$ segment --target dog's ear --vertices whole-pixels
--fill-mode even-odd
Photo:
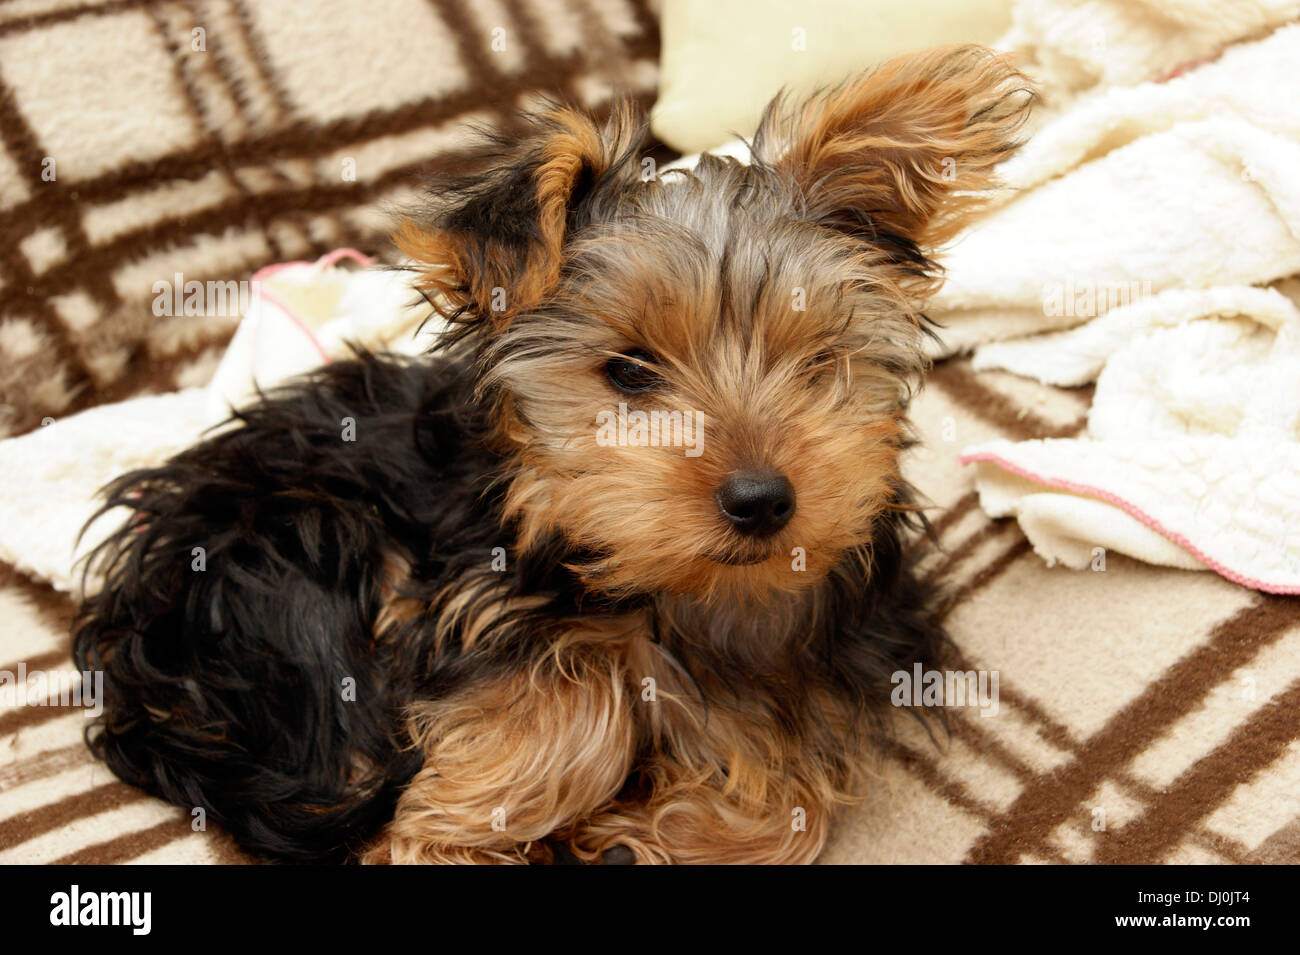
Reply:
[[[977,45],[960,45],[899,57],[837,88],[821,93],[789,112],[780,96],[768,107],[755,140],[755,157],[782,172],[800,198],[807,217],[906,258],[913,258],[954,236],[979,199],[969,194],[992,185],[991,169],[1019,145],[1016,138],[1034,96],[1029,82],[1002,57]]]
[[[537,304],[558,284],[565,258],[565,244],[582,211],[598,192],[617,190],[625,177],[636,176],[635,156],[646,138],[645,127],[630,104],[618,103],[603,127],[573,108],[558,105],[527,118],[529,130],[517,140],[497,140],[496,164],[486,172],[445,185],[433,197],[434,207],[419,220],[407,219],[394,238],[400,249],[417,263],[419,287],[443,297],[439,306],[449,317],[471,321],[488,317],[496,325]]]

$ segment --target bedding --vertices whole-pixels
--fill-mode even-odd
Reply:
[[[123,456],[150,456],[211,420],[210,399],[238,400],[253,364],[223,361],[240,315],[158,318],[150,309],[159,277],[245,280],[270,262],[354,276],[345,260],[318,261],[340,245],[389,263],[384,210],[410,196],[417,168],[472,169],[460,129],[473,116],[502,127],[506,109],[544,89],[599,101],[613,69],[647,105],[654,96],[658,42],[654,8],[631,0],[420,4],[430,26],[417,37],[429,71],[397,87],[336,67],[333,53],[385,17],[409,14],[403,3],[366,5],[366,23],[334,0],[69,6],[50,3],[0,9],[0,403],[10,434],[51,443],[40,466],[61,460],[75,485],[85,440]],[[1127,338],[1097,326],[1069,349],[1031,345],[1016,375],[968,354],[992,336],[971,333],[937,363],[913,408],[921,442],[908,456],[906,473],[925,495],[941,547],[926,556],[926,571],[945,591],[942,611],[965,668],[999,673],[997,714],[974,707],[949,710],[950,732],[931,740],[914,720],[900,719],[866,801],[838,819],[824,863],[1294,863],[1300,860],[1300,614],[1298,599],[1126,555],[1112,542],[1082,570],[1047,565],[1015,519],[990,517],[960,452],[969,448],[1081,439],[1107,382],[1089,383]],[[117,781],[83,746],[84,712],[48,695],[23,704],[0,694],[0,863],[252,863],[218,829]],[[10,444],[0,451],[0,539],[15,542],[0,569],[0,672],[71,676],[67,637],[73,611],[66,526],[18,525],[31,501],[10,487],[68,502],[65,485],[20,478]],[[1251,2],[1225,35],[1170,44],[1180,62],[1166,62],[1163,43],[1111,63],[1062,25],[1095,15],[1112,43],[1134,16],[1195,25],[1191,13],[1165,18],[1150,4],[1017,4],[1021,35],[1067,37],[1077,48],[1040,48],[1049,112],[1176,71],[1183,56],[1210,57],[1224,44],[1265,41],[1284,5]],[[1261,275],[1225,284],[1238,290],[1257,357],[1295,307],[1285,285]],[[37,172],[71,115],[91,128],[45,192]],[[1010,300],[981,305],[1001,339],[1031,332]],[[77,111],[95,82],[114,93],[116,110]],[[209,22],[207,60],[190,58],[195,12]],[[30,73],[43,57],[65,64],[80,56],[79,69]],[[1198,299],[1174,299],[1170,316],[1205,307]],[[146,144],[127,135],[152,123],[162,132]],[[491,28],[506,29],[506,51],[491,50]],[[347,157],[356,159],[357,182],[340,178]],[[98,411],[102,427],[72,414]],[[1162,329],[1134,321],[1141,335]]]

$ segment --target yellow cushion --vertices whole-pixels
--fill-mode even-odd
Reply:
[[[994,42],[1010,25],[1012,0],[662,0],[660,96],[651,114],[653,131],[664,142],[683,152],[697,152],[753,132],[764,106],[783,86],[803,95],[898,54],[956,41]]]

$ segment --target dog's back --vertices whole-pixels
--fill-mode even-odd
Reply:
[[[106,586],[86,602],[73,641],[78,666],[106,670],[104,716],[90,732],[92,745],[118,776],[183,807],[202,809],[249,847],[300,860],[342,857],[390,817],[397,792],[419,765],[419,756],[403,750],[400,710],[409,699],[411,672],[391,672],[389,648],[375,644],[373,627],[384,597],[384,569],[396,546],[421,556],[464,552],[465,538],[495,527],[495,517],[478,481],[465,477],[489,472],[466,410],[463,370],[439,360],[411,363],[365,356],[327,368],[242,415],[244,420],[157,468],[129,473],[110,486],[108,506],[128,506],[135,514],[98,552]]]

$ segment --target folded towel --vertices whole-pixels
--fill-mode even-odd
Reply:
[[[1290,306],[1286,322],[1276,331],[1249,320],[1198,320],[1168,327],[1152,326],[1136,332],[1107,356],[1097,384],[1086,438],[1019,442],[993,441],[966,450],[960,460],[976,465],[981,504],[991,516],[1016,515],[1038,554],[1076,568],[1091,566],[1109,548],[1152,563],[1191,568],[1208,567],[1237,582],[1270,593],[1300,593],[1300,312]],[[1078,332],[1049,336],[1051,342],[1027,342],[1016,356],[1019,366],[1031,365],[1031,348],[1048,368],[1066,366],[1098,351],[1077,344],[1092,328],[1086,326]]]
[[[1263,40],[1228,49],[1219,59],[1166,83],[1111,90],[1082,101],[1039,131],[999,172],[1010,187],[1007,201],[953,244],[943,257],[948,280],[932,302],[930,314],[945,327],[940,355],[968,351],[985,342],[1072,327],[1119,306],[1171,289],[1205,289],[1217,286],[1264,285],[1300,272],[1300,105],[1283,81],[1300,57],[1300,25],[1290,25]]]
[[[1006,370],[1064,387],[1097,382],[1086,433],[1076,439],[989,442],[964,449],[960,459],[973,466],[982,507],[992,516],[1014,516],[1046,562],[1095,568],[1109,549],[1156,564],[1214,571],[1247,586],[1274,593],[1300,593],[1300,285],[1288,279],[1300,271],[1300,105],[1283,82],[1300,56],[1300,25],[1287,25],[1260,40],[1233,45],[1216,58],[1164,83],[1098,87],[1048,123],[1002,172],[1012,188],[1004,204],[962,238],[946,259],[949,278],[931,313],[945,327],[946,352],[974,350],[973,368]],[[1164,22],[1170,36],[1195,47],[1218,24],[1226,41],[1240,36],[1241,22],[1173,19]],[[1150,39],[1140,32],[1108,39],[1121,47]]]

